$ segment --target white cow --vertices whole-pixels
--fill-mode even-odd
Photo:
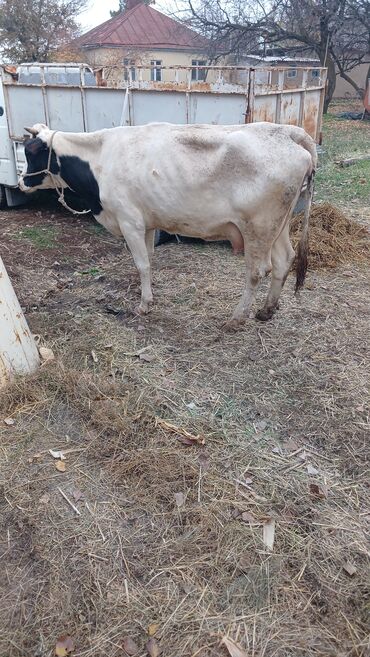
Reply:
[[[61,191],[68,187],[84,198],[97,220],[113,234],[125,238],[140,275],[142,292],[139,313],[147,313],[153,299],[151,285],[151,262],[155,230],[212,240],[229,239],[235,250],[245,250],[246,282],[242,297],[232,315],[232,323],[238,323],[248,316],[259,280],[272,270],[271,286],[264,306],[257,314],[258,319],[269,320],[277,307],[280,294],[294,257],[289,237],[289,220],[303,188],[307,202],[298,258],[296,291],[303,285],[307,264],[308,221],[312,194],[312,180],[316,165],[316,144],[303,129],[293,126],[260,123],[236,126],[192,125],[187,126],[159,123],[136,127],[120,127],[89,133],[54,132],[41,123],[27,129],[34,137],[25,144],[27,165],[18,183],[23,191],[56,187]]]

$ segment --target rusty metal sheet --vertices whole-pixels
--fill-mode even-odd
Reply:
[[[264,96],[256,96],[254,101],[253,122],[263,121],[272,122],[276,122],[277,118],[277,111],[278,95],[270,95]]]
[[[280,123],[285,124],[295,125],[299,125],[300,108],[302,100],[302,93],[288,93],[282,94],[281,100],[281,104]]]
[[[320,91],[318,90],[316,91],[312,91],[306,92],[305,97],[303,113],[302,126],[310,136],[315,140],[317,135],[319,124]]]

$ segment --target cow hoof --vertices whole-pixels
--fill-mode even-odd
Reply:
[[[141,315],[142,316],[148,314],[150,311],[150,307],[149,303],[141,303],[137,308],[136,310],[137,314]]]
[[[267,309],[263,308],[257,312],[255,316],[257,320],[262,321],[266,321],[270,320],[273,316],[274,314],[274,310],[272,309]]]
[[[245,319],[239,319],[231,318],[231,319],[224,323],[223,326],[226,332],[231,332],[229,333],[236,332],[242,330],[245,323]]]

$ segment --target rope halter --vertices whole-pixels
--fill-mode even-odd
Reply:
[[[75,215],[79,215],[88,214],[91,210],[86,210],[80,211],[73,209],[67,204],[64,198],[64,188],[58,186],[57,180],[55,174],[51,170],[52,145],[55,135],[58,131],[53,131],[50,142],[48,158],[47,168],[33,173],[26,173],[25,177],[32,177],[37,175],[44,174],[49,175],[54,187],[58,194],[58,202],[65,208]]]

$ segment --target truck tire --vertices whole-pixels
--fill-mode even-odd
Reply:
[[[170,235],[164,231],[160,230],[156,230],[155,232],[155,236],[154,243],[155,247],[169,240],[170,239]]]
[[[0,209],[3,209],[7,207],[7,203],[6,196],[5,187],[2,185],[0,185]]]

